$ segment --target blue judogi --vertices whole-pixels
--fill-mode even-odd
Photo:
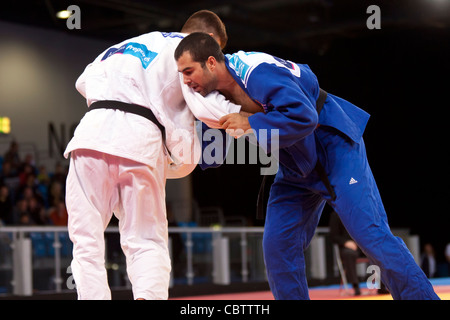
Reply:
[[[265,261],[270,287],[276,299],[309,299],[305,269],[304,252],[313,237],[326,201],[337,212],[350,235],[372,262],[380,267],[382,280],[395,299],[439,299],[425,275],[415,262],[402,240],[391,233],[380,195],[367,160],[364,142],[362,136],[370,115],[348,102],[329,93],[319,116],[316,110],[316,101],[319,95],[318,80],[309,67],[280,59],[264,53],[240,52],[226,56],[226,64],[229,71],[250,97],[260,103],[266,112],[249,116],[249,123],[256,132],[260,129],[279,129],[278,141],[272,140],[273,135],[267,135],[267,141],[260,143],[267,153],[279,148],[279,168],[270,192],[267,211],[263,244]],[[319,160],[337,197],[332,196],[315,168]]]

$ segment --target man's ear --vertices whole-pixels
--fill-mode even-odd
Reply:
[[[215,69],[217,62],[217,61],[213,56],[209,56],[206,62],[206,64],[209,70],[212,71]]]

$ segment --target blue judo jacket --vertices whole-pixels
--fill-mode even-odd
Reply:
[[[291,62],[264,53],[240,51],[231,55],[226,55],[226,65],[231,74],[249,96],[263,106],[265,112],[255,114],[249,117],[249,122],[257,137],[259,143],[268,154],[279,148],[279,161],[284,165],[305,177],[314,169],[317,161],[316,142],[313,132],[320,125],[333,127],[344,134],[356,143],[360,141],[369,118],[369,114],[347,101],[331,94],[328,95],[320,115],[316,112],[316,101],[319,95],[319,84],[317,78],[311,70],[308,65]],[[258,136],[259,129],[278,130],[278,135],[269,134]],[[260,141],[260,137],[264,137],[265,141]]]

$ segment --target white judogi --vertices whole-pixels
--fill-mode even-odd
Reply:
[[[157,299],[167,299],[170,269],[165,201],[165,178],[180,178],[186,176],[195,168],[201,152],[195,129],[194,117],[213,127],[219,127],[218,120],[223,115],[239,111],[240,107],[229,102],[216,92],[204,97],[183,85],[173,54],[184,34],[152,32],[127,40],[108,49],[97,57],[94,62],[88,65],[76,83],[76,88],[87,100],[88,105],[96,101],[113,100],[140,105],[151,109],[159,121],[166,128],[166,144],[171,153],[170,158],[162,140],[161,133],[157,126],[142,116],[109,109],[98,109],[87,112],[80,122],[64,153],[66,159],[71,152],[70,166],[66,189],[66,202],[69,214],[69,235],[74,244],[72,270],[78,293],[79,299],[111,299],[104,262],[104,232],[113,212],[118,217],[122,248],[127,258],[127,271],[132,285],[134,298]]]

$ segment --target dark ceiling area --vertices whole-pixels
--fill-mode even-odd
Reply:
[[[382,29],[392,30],[401,29],[415,30],[420,29],[444,29],[450,27],[450,0],[407,0],[385,1],[337,0],[221,0],[195,1],[175,0],[167,1],[133,0],[124,1],[114,0],[87,0],[83,1],[63,0],[28,0],[3,2],[0,11],[0,20],[20,23],[63,31],[84,36],[114,41],[118,41],[151,31],[179,31],[185,20],[197,10],[208,9],[217,13],[226,24],[229,35],[229,46],[235,48],[249,48],[275,46],[282,48],[293,48],[304,51],[322,54],[337,40],[344,38],[357,38],[369,35],[366,21],[371,14],[365,12],[370,5],[379,5],[382,21]],[[81,12],[81,30],[68,30],[65,20],[57,19],[55,13],[73,4],[78,5]]]

